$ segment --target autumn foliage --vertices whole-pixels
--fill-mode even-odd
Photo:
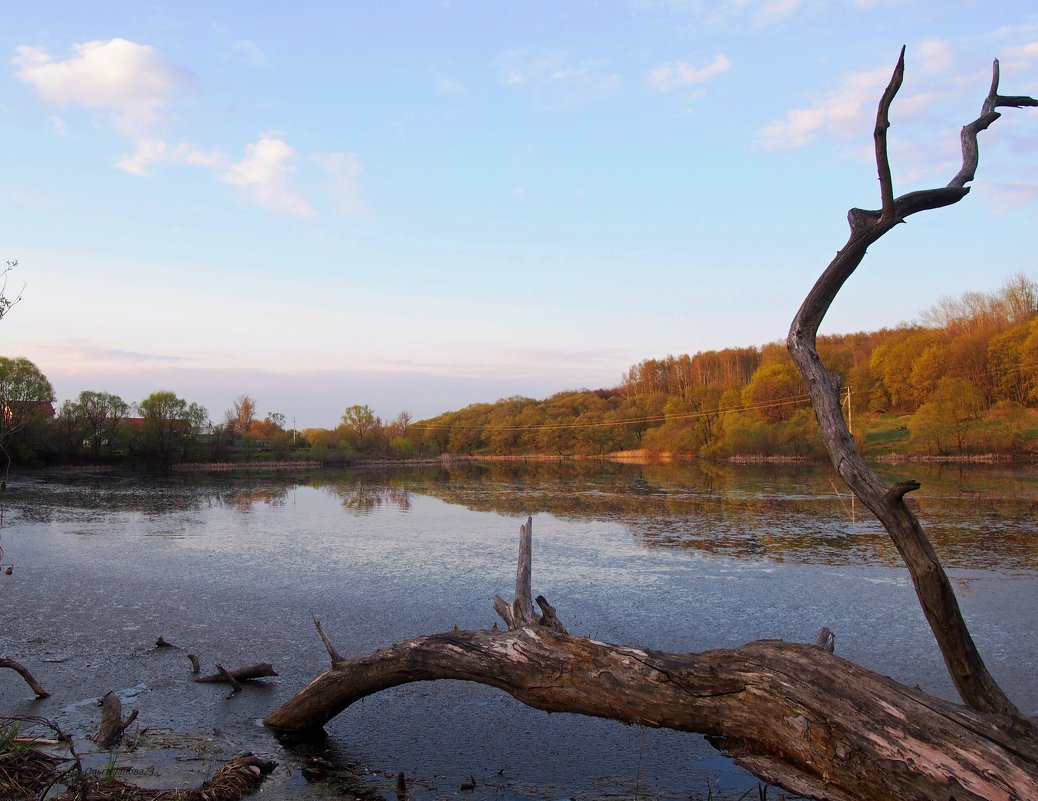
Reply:
[[[823,453],[804,385],[784,346],[776,343],[757,348],[736,348],[646,360],[632,367],[616,389],[560,393],[540,402],[522,397],[471,406],[416,424],[409,433],[422,453],[599,454],[635,449],[710,457],[745,456],[811,456]],[[1030,410],[1038,408],[1038,283],[1016,274],[994,293],[970,292],[958,299],[945,298],[923,314],[921,322],[890,329],[819,337],[819,352],[827,367],[841,377],[850,410],[865,422],[883,420],[893,429],[875,440],[896,440],[916,454],[960,456],[990,451],[1011,453],[1029,449]]]

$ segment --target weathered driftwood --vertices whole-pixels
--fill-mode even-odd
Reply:
[[[94,739],[97,745],[103,749],[110,749],[118,742],[127,728],[136,720],[139,710],[135,709],[123,720],[122,715],[122,705],[115,693],[110,691],[98,701],[102,711],[101,721],[98,732]]]
[[[333,665],[266,718],[266,724],[278,731],[302,733],[318,728],[359,699],[401,683],[458,678],[497,687],[535,708],[595,715],[628,723],[704,733],[710,742],[763,779],[811,798],[835,801],[902,801],[909,799],[1004,801],[1038,800],[1038,724],[1020,713],[988,674],[964,624],[951,587],[929,543],[902,497],[919,486],[910,481],[887,488],[866,465],[842,421],[837,380],[820,365],[814,338],[825,311],[870,244],[910,214],[955,203],[965,195],[977,163],[976,135],[997,118],[996,106],[1038,106],[1032,98],[998,96],[998,64],[980,117],[962,130],[963,167],[947,187],[894,197],[886,149],[889,109],[903,76],[903,53],[879,105],[875,137],[883,209],[850,211],[851,237],[807,297],[790,330],[788,346],[803,373],[832,459],[847,483],[886,526],[909,567],[920,600],[966,708],[932,697],[832,655],[835,636],[824,628],[810,646],[763,640],[727,650],[674,654],[621,647],[567,635],[547,602],[538,598],[543,614],[537,619],[530,599],[531,523],[522,528],[515,600],[511,604],[496,596],[493,603],[509,630],[455,631],[420,637],[353,659],[342,658],[319,627]]]
[[[36,695],[37,699],[43,699],[51,696],[37,681],[29,670],[21,664],[15,660],[7,658],[0,658],[0,668],[8,668],[18,673],[25,681]]]
[[[420,637],[351,660],[341,656],[321,629],[333,665],[265,719],[265,724],[279,732],[299,735],[314,732],[353,703],[376,692],[405,683],[443,679],[468,680],[502,689],[529,706],[549,711],[582,713],[630,723],[706,734],[710,742],[763,779],[806,796],[836,801],[902,799],[1021,799],[1038,798],[1038,739],[1013,728],[1011,720],[960,707],[880,676],[832,654],[834,635],[824,627],[811,645],[768,641],[754,642],[737,649],[681,654],[627,648],[576,637],[535,622],[503,631],[453,631]],[[531,550],[522,546],[517,585],[529,582]],[[496,608],[516,609],[497,597]],[[518,585],[516,599],[528,597]]]
[[[278,675],[271,663],[257,663],[228,671],[218,664],[216,673],[194,679],[194,681],[201,683],[227,683],[233,686],[241,682]]]
[[[520,527],[519,550],[514,600],[510,604],[498,595],[493,598],[493,607],[502,618],[509,630],[513,630],[534,624],[545,626],[566,634],[565,628],[559,619],[553,606],[542,596],[537,596],[536,602],[542,613],[539,617],[533,609],[532,599],[532,517],[528,517],[526,524]],[[321,638],[325,640],[326,647],[330,645],[322,631]]]
[[[939,799],[1038,799],[1038,746],[1033,738],[1019,737],[1001,717],[986,715],[928,696],[812,646],[762,640],[736,649],[690,654],[673,654],[619,647],[532,626],[507,632],[457,631],[420,637],[349,661],[325,672],[264,721],[275,730],[294,732],[321,725],[361,698],[403,683],[440,679],[469,680],[496,687],[537,709],[588,714],[629,723],[703,733],[716,746],[763,779],[809,797],[835,799]]]

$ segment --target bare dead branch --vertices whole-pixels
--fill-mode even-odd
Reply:
[[[812,645],[813,646],[829,653],[834,653],[835,643],[835,635],[828,627],[822,627],[819,631]]]
[[[199,683],[234,683],[227,680],[229,675],[236,682],[248,681],[260,678],[278,676],[271,663],[256,663],[251,665],[241,667],[229,671],[217,665],[218,673],[194,679]]]
[[[313,616],[313,621],[320,637],[329,655],[333,667],[346,661],[345,659],[337,650],[322,628],[320,621],[316,616]]]
[[[231,695],[241,692],[242,688],[236,677],[229,672],[221,665],[217,663],[216,667],[219,675],[225,682],[231,685]]]
[[[537,623],[539,619],[533,609],[532,592],[532,517],[528,517],[527,523],[520,527],[519,549],[514,600],[510,604],[496,594],[493,601],[493,607],[502,618],[509,630],[513,630]]]
[[[881,191],[881,216],[886,219],[892,218],[894,213],[894,197],[891,172],[889,166],[887,142],[887,131],[890,125],[889,118],[889,109],[903,81],[905,47],[903,46],[895,69],[879,103],[874,134],[875,151]]]
[[[139,710],[133,709],[127,718],[123,719],[121,702],[114,692],[109,692],[98,700],[102,710],[102,716],[98,732],[94,739],[98,746],[103,749],[111,749],[122,736],[124,732],[137,718]]]
[[[876,117],[877,159],[881,177],[883,213],[852,209],[848,214],[851,236],[813,286],[791,325],[786,344],[805,381],[830,458],[845,482],[883,524],[911,573],[917,596],[960,696],[975,709],[1023,718],[989,673],[964,622],[952,587],[917,519],[904,503],[904,494],[918,487],[905,483],[889,489],[863,459],[844,421],[839,401],[839,377],[830,374],[822,364],[816,349],[817,331],[834,298],[865,256],[866,248],[910,214],[957,203],[969,190],[963,185],[972,179],[977,165],[976,135],[998,117],[994,107],[1008,103],[997,94],[998,68],[996,61],[992,84],[980,118],[963,129],[963,168],[948,186],[909,193],[890,201],[885,176],[889,176],[885,144],[888,108],[900,83],[904,59],[903,50]],[[1013,97],[1011,105],[1038,105],[1032,98]],[[885,213],[892,201],[893,214]]]
[[[963,127],[960,135],[962,155],[962,166],[959,172],[953,177],[947,186],[961,188],[973,180],[979,163],[979,153],[978,134],[987,128],[1002,115],[995,110],[1000,107],[1012,107],[1017,108],[1038,106],[1038,100],[1025,96],[1002,96],[998,94],[1000,75],[999,63],[997,59],[993,62],[991,86],[982,106],[981,112],[977,119]]]
[[[37,699],[44,699],[51,696],[37,681],[28,669],[15,660],[6,658],[0,658],[0,668],[8,668],[18,673],[25,681],[36,695]]]

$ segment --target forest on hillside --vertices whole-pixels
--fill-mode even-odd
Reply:
[[[804,384],[784,345],[775,343],[757,347],[734,348],[644,360],[631,368],[616,388],[560,392],[544,400],[517,397],[470,406],[410,425],[406,442],[418,454],[539,455],[604,454],[641,448],[652,453],[709,457],[797,457],[821,455],[822,447]],[[1029,453],[1038,426],[1038,283],[1019,273],[993,293],[970,292],[957,299],[945,298],[922,315],[921,322],[870,332],[820,336],[819,352],[828,369],[841,377],[846,412],[868,452],[896,451],[933,456],[957,456],[993,452],[1007,454]]]

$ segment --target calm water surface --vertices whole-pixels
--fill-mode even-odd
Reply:
[[[491,626],[493,594],[512,595],[518,525],[534,515],[534,591],[549,598],[572,633],[633,646],[682,651],[733,646],[758,638],[810,641],[823,624],[837,632],[837,654],[941,696],[954,697],[904,569],[879,526],[850,497],[830,471],[801,467],[582,464],[476,465],[391,473],[350,472],[293,479],[171,479],[26,475],[10,481],[1,541],[15,574],[0,578],[0,653],[26,662],[55,697],[34,703],[15,673],[0,670],[0,714],[46,714],[82,736],[96,729],[95,698],[112,689],[140,710],[140,726],[204,736],[209,751],[196,761],[170,756],[153,783],[198,780],[220,759],[251,749],[283,763],[262,794],[271,799],[335,798],[333,787],[308,782],[299,769],[315,751],[332,764],[349,763],[383,787],[401,770],[412,779],[418,799],[452,796],[471,775],[480,786],[465,798],[593,798],[635,793],[681,798],[740,793],[757,782],[722,759],[700,737],[535,711],[492,689],[454,682],[416,684],[388,691],[351,707],[328,726],[328,739],[308,751],[283,749],[256,721],[326,667],[327,657],[310,621],[315,614],[345,655],[359,654],[421,633]],[[886,477],[923,482],[912,500],[953,580],[967,619],[992,672],[1025,711],[1038,714],[1035,656],[1038,651],[1038,473],[1029,469],[898,466]],[[229,699],[223,687],[190,683],[187,652],[199,654],[206,669],[271,660],[281,676]],[[159,634],[179,648],[152,649]],[[124,755],[127,765],[155,756]]]

